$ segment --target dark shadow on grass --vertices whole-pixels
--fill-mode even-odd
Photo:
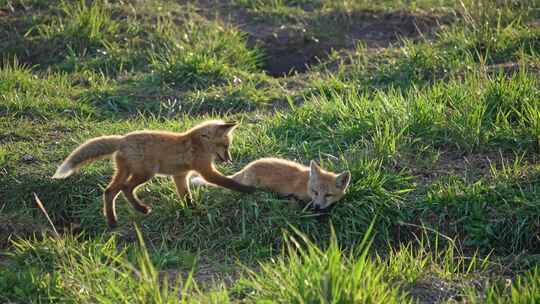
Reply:
[[[266,54],[266,58],[263,69],[273,76],[281,76],[296,72],[302,73],[307,71],[309,67],[325,60],[331,51],[345,49],[354,49],[360,42],[368,48],[383,48],[399,42],[399,38],[417,39],[423,37],[429,37],[437,30],[439,23],[449,23],[452,19],[448,16],[436,16],[415,14],[403,11],[390,12],[368,11],[357,11],[346,13],[331,11],[326,13],[315,13],[306,19],[296,23],[280,25],[254,21],[250,15],[237,17],[239,25],[242,29],[248,32],[251,44],[260,44]]]
[[[33,10],[33,14],[29,14],[25,11],[29,8],[22,6],[15,5],[13,13],[11,10],[4,16],[0,16],[0,58],[10,58],[16,56],[20,62],[29,66],[33,66],[49,62],[55,53],[53,49],[53,45],[39,41],[35,41],[25,36],[33,28],[34,24],[33,18],[42,13],[38,10]]]
[[[38,208],[33,196],[34,192],[38,195],[58,231],[71,230],[80,223],[82,217],[90,215],[89,209],[96,210],[94,217],[101,217],[101,205],[100,201],[101,193],[100,185],[104,184],[104,177],[97,174],[88,173],[71,177],[65,180],[54,180],[47,176],[36,174],[25,173],[14,176],[3,176],[0,180],[0,193],[5,194],[3,204],[3,211],[9,218],[14,219],[7,222],[11,234],[28,236],[43,229],[49,229],[43,214]],[[31,226],[27,224],[26,218],[34,222]],[[19,224],[17,218],[25,219]],[[93,206],[98,200],[100,205]],[[0,244],[1,247],[7,244]]]
[[[192,116],[218,115],[223,116],[239,113],[248,113],[261,110],[272,110],[287,103],[284,99],[282,87],[268,81],[263,78],[247,76],[247,80],[235,80],[217,85],[210,85],[204,89],[189,87],[170,86],[161,83],[153,75],[145,75],[139,78],[122,80],[115,87],[90,89],[84,92],[79,98],[101,109],[104,113],[125,116],[130,116],[142,114],[168,118],[186,114]]]

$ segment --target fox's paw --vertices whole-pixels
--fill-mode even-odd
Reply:
[[[118,227],[118,223],[116,219],[113,219],[109,218],[108,217],[107,222],[109,229],[113,229]]]
[[[194,186],[202,186],[208,183],[200,176],[196,175],[190,178],[190,184]]]
[[[135,208],[136,210],[144,214],[149,214],[152,210],[153,209],[149,206],[145,204],[141,204],[137,206],[135,206]]]

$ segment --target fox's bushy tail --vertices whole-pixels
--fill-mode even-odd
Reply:
[[[122,136],[104,136],[91,139],[81,145],[70,154],[58,168],[52,178],[57,179],[61,179],[66,178],[73,174],[78,168],[87,163],[110,155],[117,151],[122,138]]]

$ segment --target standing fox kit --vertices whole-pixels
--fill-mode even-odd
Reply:
[[[137,131],[121,136],[103,136],[91,139],[80,146],[69,155],[55,173],[53,178],[62,179],[71,175],[84,164],[113,154],[116,171],[105,191],[103,196],[104,204],[104,212],[109,226],[114,228],[117,224],[117,218],[115,208],[115,199],[121,190],[129,202],[136,210],[145,214],[150,212],[151,208],[139,200],[135,193],[136,188],[148,181],[157,174],[172,176],[179,198],[191,200],[191,194],[189,189],[188,180],[190,172],[195,171],[212,183],[233,190],[246,193],[253,192],[254,188],[241,184],[234,180],[221,174],[214,166],[215,159],[222,161],[231,161],[231,156],[229,150],[232,140],[232,132],[238,124],[219,121],[209,121],[198,125],[183,133],[177,133],[162,131]]]
[[[315,161],[312,160],[309,167],[288,160],[273,158],[263,158],[252,162],[247,165],[240,171],[231,176],[232,179],[240,183],[248,186],[264,188],[287,197],[291,196],[302,201],[308,202],[311,201],[315,210],[322,210],[327,208],[343,197],[349,184],[352,175],[347,171],[337,174],[326,171],[318,166]],[[196,177],[192,179],[192,184],[206,184],[204,176]]]

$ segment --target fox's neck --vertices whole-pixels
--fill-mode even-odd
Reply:
[[[294,188],[298,189],[302,189],[297,194],[298,198],[304,201],[308,201],[312,200],[308,193],[309,177],[309,169],[301,171],[301,175],[298,179],[299,183],[297,187]]]

